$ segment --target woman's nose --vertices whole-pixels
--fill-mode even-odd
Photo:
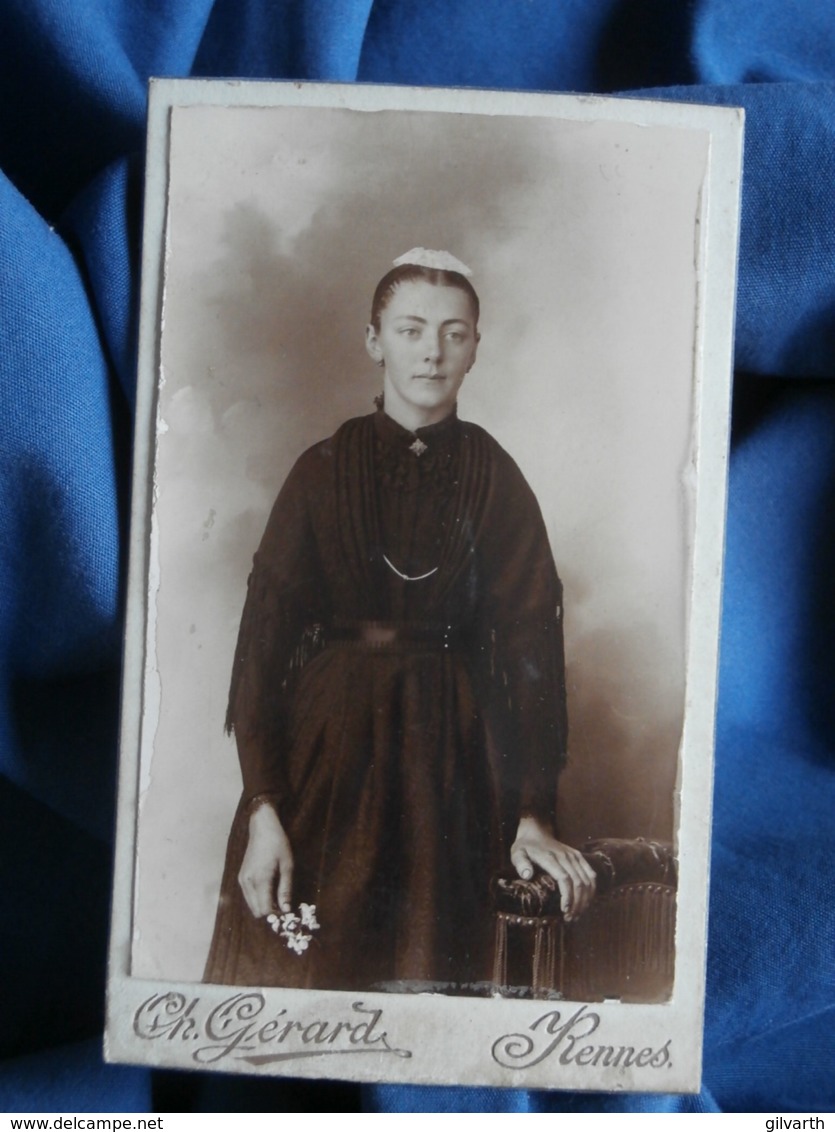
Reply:
[[[440,336],[429,335],[427,339],[426,350],[426,356],[427,360],[438,361],[442,354],[442,342]]]

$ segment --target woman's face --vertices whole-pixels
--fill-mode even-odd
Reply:
[[[370,324],[366,330],[366,346],[373,361],[384,364],[384,388],[386,412],[403,426],[411,430],[441,421],[452,411],[465,376],[474,363],[479,339],[472,304],[468,295],[456,287],[433,284],[423,280],[400,283],[381,314],[379,331]]]

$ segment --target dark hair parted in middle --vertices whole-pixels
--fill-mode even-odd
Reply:
[[[391,269],[378,283],[373,296],[370,321],[375,330],[379,331],[381,314],[385,310],[398,287],[403,283],[424,281],[437,286],[453,287],[462,291],[469,297],[473,307],[474,323],[477,327],[480,314],[480,301],[474,288],[465,276],[455,271],[428,267],[417,264],[402,264]]]

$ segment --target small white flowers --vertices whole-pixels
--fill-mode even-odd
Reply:
[[[320,926],[316,916],[316,906],[311,904],[301,903],[299,907],[299,912],[302,926],[311,930],[317,930]]]
[[[288,948],[300,956],[307,950],[312,938],[312,932],[318,929],[320,925],[316,916],[316,905],[300,903],[298,914],[290,911],[279,914],[274,913],[267,916],[267,922],[272,930],[281,936]]]

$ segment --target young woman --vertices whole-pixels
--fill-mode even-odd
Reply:
[[[245,788],[231,834],[215,932],[205,976],[209,982],[350,989],[434,989],[465,993],[491,977],[490,878],[510,865],[527,879],[538,867],[558,880],[565,917],[579,916],[594,893],[594,875],[582,856],[553,837],[557,776],[564,760],[566,733],[561,590],[539,507],[515,463],[485,431],[456,417],[457,393],[476,360],[480,303],[463,264],[446,253],[415,249],[397,261],[377,286],[366,336],[367,352],[383,372],[383,395],[374,414],[352,420],[300,457],[279,494],[254,561],[235,659],[227,725],[236,735]]]

